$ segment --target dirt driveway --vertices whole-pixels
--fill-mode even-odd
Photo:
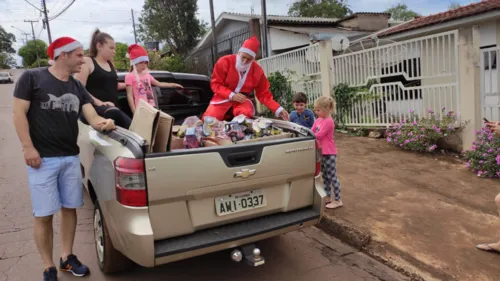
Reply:
[[[500,222],[493,199],[500,191],[500,180],[479,178],[465,168],[463,162],[454,157],[439,155],[425,155],[403,151],[387,144],[385,140],[355,137],[336,134],[339,150],[339,172],[342,188],[342,199],[346,207],[329,212],[330,218],[343,220],[362,230],[366,230],[371,236],[372,242],[368,244],[366,250],[398,266],[407,267],[409,271],[418,272],[428,280],[486,280],[490,281],[499,280],[500,272],[500,256],[475,250],[475,244],[500,240]]]

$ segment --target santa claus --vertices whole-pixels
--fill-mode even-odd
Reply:
[[[223,120],[226,113],[231,109],[235,117],[242,114],[249,118],[253,117],[255,113],[253,102],[249,99],[249,95],[254,89],[256,98],[273,113],[284,120],[289,120],[289,113],[275,101],[272,94],[269,90],[270,85],[261,67],[254,59],[260,47],[260,42],[255,36],[245,41],[237,54],[229,55],[220,58],[214,66],[211,82],[211,88],[214,94],[210,103],[202,118],[209,116],[213,117],[219,120]]]

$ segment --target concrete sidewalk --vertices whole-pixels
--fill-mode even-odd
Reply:
[[[336,134],[339,150],[339,164],[338,171],[341,182],[341,194],[345,207],[330,211],[321,225],[322,229],[350,244],[359,248],[389,265],[413,277],[414,280],[444,280],[489,281],[500,280],[500,255],[483,252],[475,249],[475,244],[500,241],[500,224],[493,198],[500,192],[500,180],[481,179],[465,169],[463,163],[457,159],[449,156],[431,156],[402,151],[387,144],[382,140],[344,136]]]

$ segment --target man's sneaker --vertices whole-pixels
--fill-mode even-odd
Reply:
[[[74,276],[81,277],[86,276],[89,272],[89,268],[81,263],[76,256],[71,254],[67,258],[67,260],[63,262],[61,257],[60,264],[60,270],[62,271],[71,272]]]
[[[43,274],[44,278],[44,281],[57,281],[57,271],[55,267],[50,267],[45,270]]]

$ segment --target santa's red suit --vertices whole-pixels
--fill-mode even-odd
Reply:
[[[203,120],[207,116],[213,117],[219,120],[223,120],[226,113],[232,108],[234,116],[242,114],[249,118],[253,117],[255,113],[255,109],[251,100],[247,98],[243,103],[236,102],[231,100],[234,95],[240,93],[248,96],[254,89],[256,98],[265,106],[278,117],[283,109],[274,99],[272,94],[269,90],[270,85],[262,69],[255,60],[245,67],[246,72],[240,72],[237,67],[238,54],[224,56],[219,59],[214,67],[211,82],[211,88],[214,94],[209,106],[203,116]],[[246,53],[255,58],[259,48],[260,44],[256,37],[252,37],[245,42],[239,51]]]

